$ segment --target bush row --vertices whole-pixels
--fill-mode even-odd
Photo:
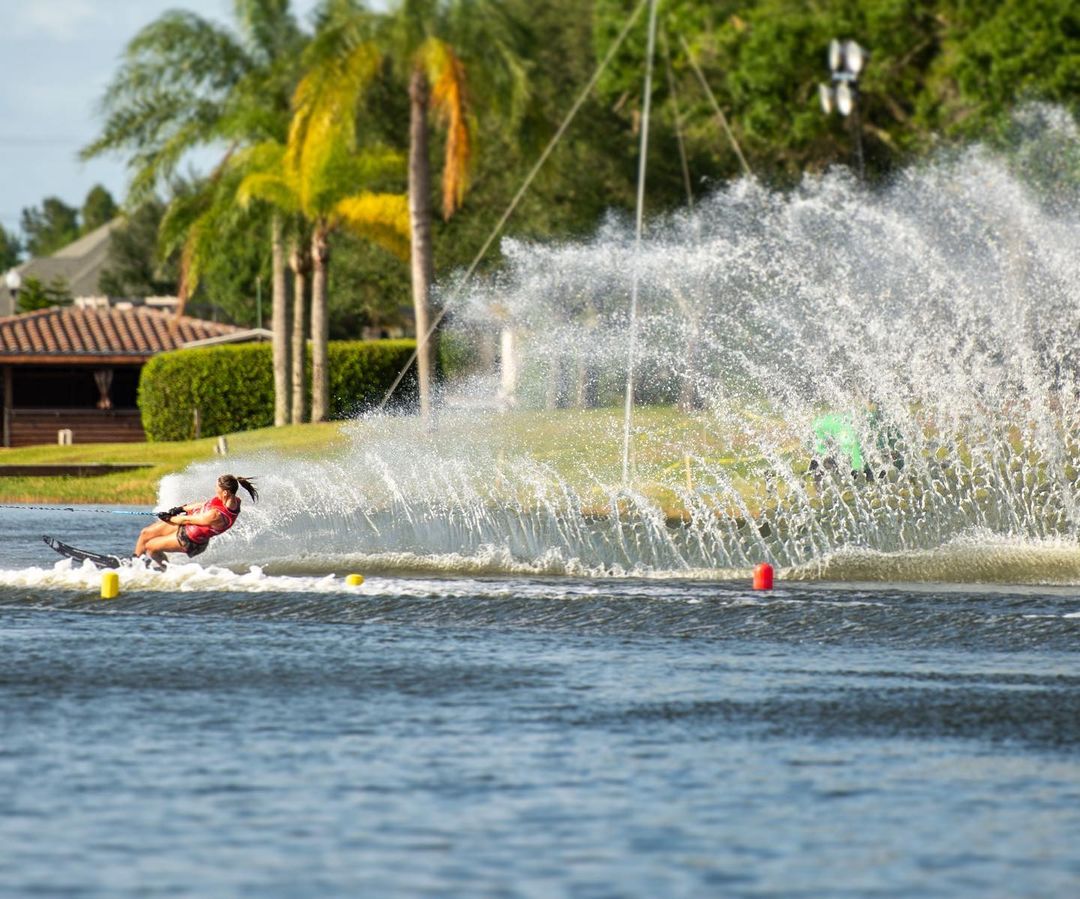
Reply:
[[[196,410],[199,436],[206,437],[273,425],[274,395],[271,348],[268,343],[218,346],[174,351],[154,356],[142,370],[137,397],[144,429],[150,441],[186,440],[196,436]],[[331,419],[347,418],[377,406],[416,346],[413,340],[330,342],[328,351]],[[416,403],[415,365],[392,398],[396,409]],[[311,363],[309,353],[306,362],[306,383],[310,385]]]

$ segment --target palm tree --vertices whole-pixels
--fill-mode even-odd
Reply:
[[[310,248],[310,229],[298,214],[294,219],[296,223],[289,253],[289,265],[293,275],[293,322],[290,352],[293,363],[291,388],[292,404],[292,422],[299,423],[305,420],[305,406],[306,304],[311,267]]]
[[[228,155],[209,178],[191,188],[174,189],[174,195],[160,226],[158,253],[164,259],[178,252],[181,260],[178,291],[182,304],[196,292],[205,269],[221,253],[222,236],[238,232],[247,216],[269,212],[271,239],[271,272],[274,302],[274,341],[285,343],[285,365],[275,365],[275,425],[304,421],[304,320],[305,298],[302,253],[296,252],[306,233],[294,196],[276,187],[285,147],[271,140]],[[285,280],[287,263],[294,270],[295,296],[290,333]],[[253,207],[252,199],[269,200],[262,208]]]
[[[373,42],[363,39],[354,19],[331,16],[325,20],[306,58],[306,68],[293,97],[294,112],[285,146],[257,148],[265,161],[262,169],[245,177],[240,193],[242,198],[258,196],[285,212],[299,212],[310,229],[312,372],[311,421],[325,421],[329,412],[327,286],[331,234],[342,227],[406,259],[409,251],[407,203],[404,195],[363,189],[400,174],[404,165],[399,153],[380,147],[360,147],[357,137],[357,101],[378,71],[380,56]],[[293,255],[302,259],[302,247]]]
[[[300,423],[304,421],[305,290],[306,253],[298,250],[304,241],[305,231],[295,191],[285,177],[283,166],[285,146],[278,141],[270,140],[248,148],[237,155],[233,166],[240,177],[231,200],[246,210],[255,198],[264,201],[271,211],[273,256],[274,308],[274,330],[275,423],[280,417],[285,422]],[[293,272],[293,305],[290,317],[285,282],[286,264]],[[279,367],[277,363],[278,354],[287,362]],[[291,334],[288,323],[291,317]]]
[[[290,9],[290,0],[234,0],[235,32],[184,10],[167,12],[139,32],[126,47],[124,61],[100,102],[105,124],[100,136],[80,151],[83,159],[115,151],[126,153],[132,174],[128,201],[134,204],[167,183],[186,154],[196,147],[227,142],[226,160],[234,148],[271,138],[284,139],[300,51],[306,40]],[[288,422],[288,367],[287,314],[280,221],[271,218],[273,351],[275,383],[275,424]],[[193,237],[185,258],[192,259],[199,238]],[[176,217],[179,221],[191,215],[189,208]],[[208,209],[213,201],[203,198]]]
[[[462,206],[468,186],[468,174],[473,151],[473,118],[469,103],[468,71],[481,70],[493,95],[501,96],[516,116],[526,95],[524,70],[515,47],[514,25],[508,18],[503,4],[489,0],[402,0],[392,15],[393,28],[392,39],[399,60],[407,67],[410,111],[408,185],[412,259],[411,269],[417,345],[418,380],[422,418],[431,421],[431,384],[437,345],[434,333],[429,337],[433,319],[430,298],[433,269],[429,119],[432,114],[445,131],[441,200],[443,219],[447,220]]]

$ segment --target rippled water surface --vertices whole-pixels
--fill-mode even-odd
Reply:
[[[140,519],[7,512],[0,571],[0,891],[8,894],[341,896],[1072,895],[1080,885],[1080,599],[1075,588],[800,584],[754,594],[742,580],[411,577],[370,575],[360,588],[345,585],[344,570],[301,576],[268,575],[257,569],[178,566],[164,575],[124,572],[120,599],[101,601],[97,573],[58,564],[30,525],[119,550]]]

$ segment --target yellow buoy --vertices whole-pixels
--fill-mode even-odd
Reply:
[[[364,577],[360,574],[355,573],[347,575],[346,580],[347,585],[352,586],[358,586],[364,584]]]
[[[106,571],[102,573],[101,584],[101,592],[100,594],[102,599],[111,599],[116,598],[119,594],[119,576],[117,572],[113,571]]]

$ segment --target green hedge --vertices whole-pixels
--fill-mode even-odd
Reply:
[[[195,409],[199,410],[200,436],[205,437],[273,425],[274,396],[271,348],[268,342],[181,350],[156,355],[143,367],[138,390],[138,403],[146,436],[151,441],[187,440],[195,437]],[[348,418],[376,406],[415,348],[414,340],[330,342],[329,344],[330,417],[335,419]],[[415,365],[393,396],[396,409],[416,403]],[[308,353],[305,380],[310,385],[311,361]]]

